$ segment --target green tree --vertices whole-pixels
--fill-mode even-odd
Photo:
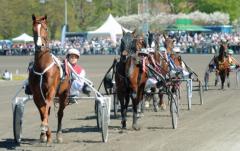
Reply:
[[[227,0],[229,1],[223,0],[200,0],[196,2],[196,9],[207,13],[211,13],[215,11],[219,11],[224,12],[229,14],[232,21],[236,19],[240,16],[239,14],[240,8],[239,9],[240,3],[240,1],[238,0]]]

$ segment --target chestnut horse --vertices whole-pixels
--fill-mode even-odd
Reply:
[[[138,124],[138,120],[139,116],[138,111],[139,104],[143,99],[144,90],[146,81],[147,81],[148,76],[147,73],[148,56],[149,55],[140,53],[140,52],[142,48],[146,48],[146,42],[145,42],[143,37],[141,36],[136,36],[132,44],[133,44],[133,48],[136,53],[136,54],[129,56],[126,61],[125,72],[125,74],[127,78],[130,91],[130,96],[132,100],[133,119],[132,128],[135,130],[139,130],[140,128]],[[126,124],[126,118],[125,116],[122,120],[123,121],[121,122]]]
[[[39,111],[41,120],[41,128],[40,141],[43,142],[51,143],[51,132],[50,128],[48,124],[51,106],[53,100],[55,96],[59,96],[59,104],[58,117],[57,140],[58,142],[62,142],[62,135],[61,137],[62,129],[62,125],[63,111],[67,104],[68,104],[67,99],[69,91],[70,86],[69,79],[69,75],[63,79],[60,74],[60,68],[54,59],[53,55],[52,55],[48,46],[48,39],[47,16],[35,16],[33,13],[32,17],[33,25],[32,27],[35,47],[34,62],[33,67],[29,73],[29,86],[31,91],[33,95],[33,99]]]

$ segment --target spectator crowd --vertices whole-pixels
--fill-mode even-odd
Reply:
[[[178,32],[169,32],[169,36],[175,39],[175,46],[179,47],[183,53],[188,53],[205,54],[217,52],[221,41],[227,41],[230,47],[236,54],[240,54],[240,33],[200,33]],[[71,48],[75,48],[79,50],[81,54],[90,55],[108,54],[112,54],[117,55],[119,52],[120,38],[117,38],[117,42],[115,43],[109,38],[98,37],[94,37],[89,40],[83,37],[72,36],[74,37],[66,37],[63,46],[59,40],[54,40],[50,41],[49,46],[53,53],[57,55],[65,55],[66,51]],[[0,44],[0,55],[34,55],[34,43],[14,44],[10,45],[4,42]],[[165,40],[163,34],[158,34],[159,44],[162,46]]]

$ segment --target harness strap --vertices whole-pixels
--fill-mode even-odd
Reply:
[[[44,100],[45,101],[46,101],[42,91],[42,80],[43,78],[42,77],[46,71],[47,72],[55,63],[56,62],[53,62],[46,68],[45,69],[42,73],[38,72],[35,71],[33,67],[33,73],[34,73],[40,76],[40,91],[42,96]]]

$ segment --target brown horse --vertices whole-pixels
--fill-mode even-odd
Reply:
[[[61,80],[60,69],[50,52],[48,45],[47,16],[42,16],[36,17],[34,14],[32,15],[33,27],[32,27],[35,46],[35,51],[33,68],[29,71],[29,86],[33,95],[34,102],[38,109],[40,114],[41,121],[41,128],[40,141],[43,142],[47,141],[47,143],[51,143],[51,131],[48,124],[51,106],[51,104],[55,96],[59,96],[59,103],[58,118],[57,141],[62,143],[62,135],[61,137],[62,125],[63,111],[68,102],[67,103],[67,98],[70,86],[69,80],[69,76],[65,77],[64,80]]]
[[[115,70],[116,71],[115,75],[116,89],[117,97],[121,105],[121,115],[122,119],[121,124],[122,124],[122,128],[126,129],[127,114],[127,110],[130,98],[130,91],[128,81],[125,72],[126,61],[129,56],[136,53],[132,50],[133,45],[132,44],[135,37],[135,29],[132,33],[123,31],[123,37],[121,38],[120,49],[120,60],[114,65],[116,65]]]
[[[140,53],[140,51],[142,48],[146,48],[146,44],[142,36],[137,36],[133,41],[133,49],[135,49],[136,54],[134,55],[129,56],[126,61],[125,71],[126,77],[127,75],[128,85],[129,85],[132,102],[133,115],[133,119],[132,128],[135,130],[139,130],[140,128],[138,124],[138,117],[139,119],[138,110],[139,104],[143,99],[144,90],[147,79],[148,78],[147,71],[148,70],[146,65],[148,64],[148,55]],[[125,123],[127,122],[125,121],[124,121]]]
[[[219,50],[219,54],[216,58],[215,56],[214,63],[215,61],[217,70],[216,72],[216,76],[219,75],[221,80],[221,89],[224,89],[224,85],[226,77],[229,78],[230,70],[230,64],[226,54],[227,53],[227,49],[228,49],[227,43],[222,43]]]
[[[181,68],[182,63],[181,57],[177,56],[173,52],[174,43],[174,39],[173,39],[164,35],[165,40],[164,45],[165,49],[166,47],[166,52],[161,53],[158,51],[155,52],[154,57],[157,63],[159,64],[160,70],[159,72],[167,79],[177,78],[178,77],[172,76],[171,72],[177,70],[177,68]],[[160,102],[159,100],[159,105],[161,108],[162,109],[166,109],[166,106],[163,99],[163,94],[160,90],[159,92],[159,96]],[[173,63],[175,67],[172,67],[171,63],[172,65]],[[170,60],[171,58],[172,62]],[[176,84],[175,82],[174,85]],[[178,70],[177,72],[179,72]],[[168,57],[169,56],[171,57]]]

